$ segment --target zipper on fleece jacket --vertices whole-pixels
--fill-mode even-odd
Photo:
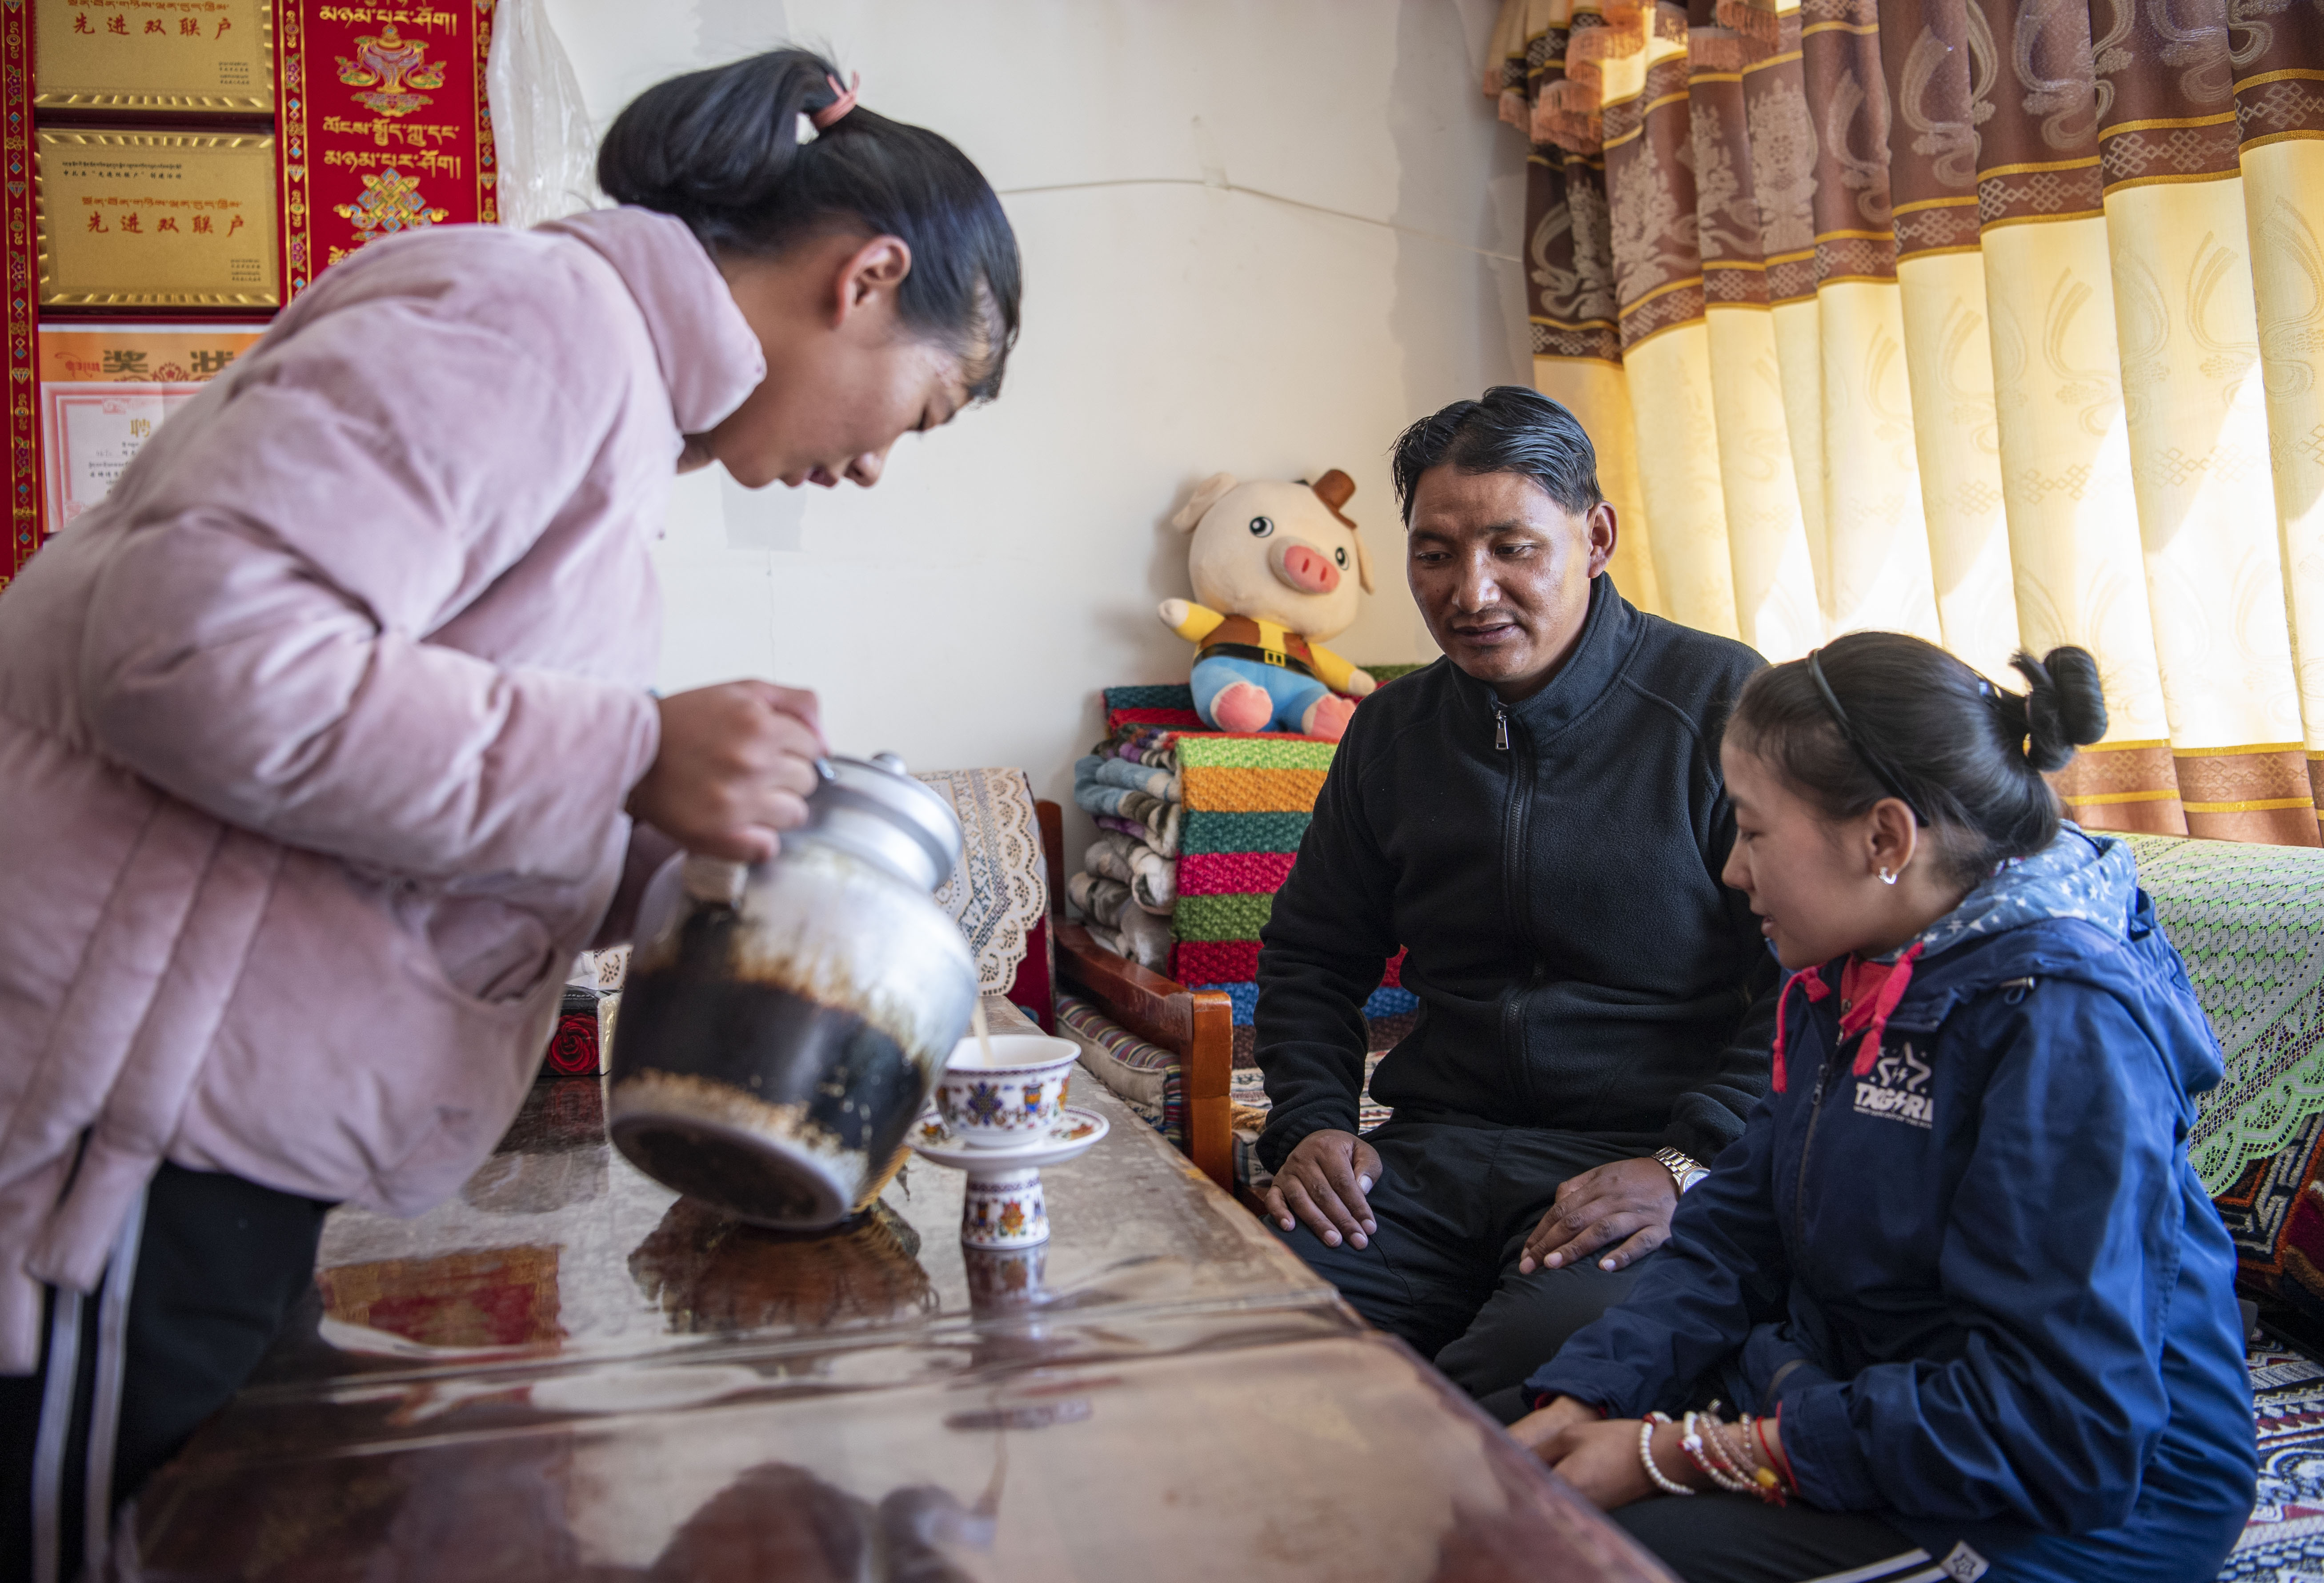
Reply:
[[[1525,981],[1507,993],[1502,1006],[1502,1032],[1505,1058],[1510,1069],[1512,1096],[1529,1111],[1536,1100],[1526,1051],[1526,1009],[1531,993],[1545,977],[1533,925],[1530,889],[1523,864],[1527,840],[1535,766],[1531,755],[1512,754],[1508,707],[1497,699],[1494,706],[1497,731],[1496,750],[1509,755],[1503,760],[1508,777],[1499,864],[1501,902],[1510,930],[1535,955],[1533,969]]]
[[[1804,1191],[1811,1150],[1821,1113],[1821,1106],[1829,1088],[1829,1067],[1834,1063],[1827,1061],[1826,1071],[1819,1074],[1820,1081],[1812,1097],[1811,1116],[1803,1138],[1794,1189],[1794,1247],[1805,1248],[1804,1218]]]
[[[1822,1102],[1832,1088],[1834,1077],[1842,1065],[1840,1058],[1841,1041],[1828,1048],[1823,1053],[1816,1087],[1812,1096],[1810,1117],[1803,1135],[1794,1185],[1794,1248],[1805,1249],[1804,1196],[1812,1147],[1820,1119]]]

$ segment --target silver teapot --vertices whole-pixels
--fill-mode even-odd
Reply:
[[[646,889],[610,1060],[607,1117],[613,1143],[641,1171],[666,1185],[748,1221],[797,1230],[830,1226],[870,1207],[904,1158],[907,1135],[969,1023],[979,989],[975,962],[959,927],[931,898],[957,864],[964,837],[952,807],[888,754],[826,760],[803,828],[783,833],[778,856],[749,866],[691,855],[671,859]]]

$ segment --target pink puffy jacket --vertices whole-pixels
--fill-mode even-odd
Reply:
[[[533,1076],[569,965],[646,854],[621,808],[657,751],[658,590],[647,548],[660,532],[682,434],[713,427],[764,377],[759,344],[705,251],[676,219],[621,208],[526,233],[454,227],[374,245],[322,275],[250,353],[158,430],[102,506],[76,520],[0,596],[0,1374],[37,1365],[41,1282],[92,1290],[125,1211],[162,1158],[307,1196],[414,1214],[454,1190],[491,1150]]]

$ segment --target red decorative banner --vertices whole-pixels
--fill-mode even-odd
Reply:
[[[0,129],[5,131],[5,181],[0,191],[0,227],[5,227],[6,268],[5,325],[7,497],[12,545],[0,561],[0,588],[24,567],[43,538],[39,457],[36,356],[34,333],[38,247],[32,161],[31,12],[24,0],[0,0]]]
[[[435,224],[497,222],[496,165],[486,87],[493,0],[374,0],[359,5],[280,0],[277,22],[285,301],[292,301],[322,269],[378,238]]]

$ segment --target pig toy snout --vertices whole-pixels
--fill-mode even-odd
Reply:
[[[1271,547],[1268,553],[1269,567],[1279,580],[1301,593],[1329,594],[1338,587],[1342,574],[1330,555],[1307,544],[1285,538]]]

